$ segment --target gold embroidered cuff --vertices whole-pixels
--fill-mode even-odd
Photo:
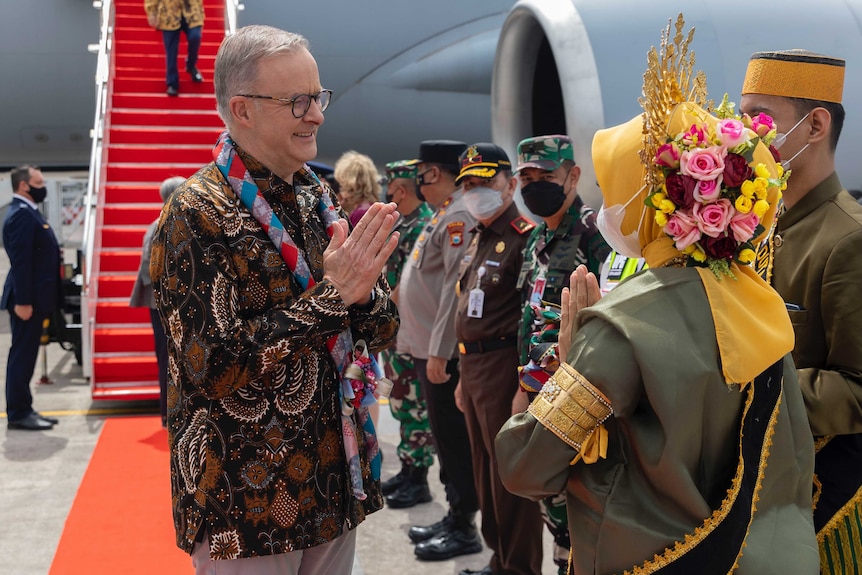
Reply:
[[[580,453],[585,442],[598,427],[613,414],[613,409],[609,400],[585,378],[570,365],[562,362],[560,367],[549,381],[545,383],[540,393],[527,409],[538,421],[562,440]]]

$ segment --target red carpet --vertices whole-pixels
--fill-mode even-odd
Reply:
[[[172,575],[192,572],[190,557],[176,546],[170,504],[169,461],[166,431],[161,428],[158,416],[107,419],[67,519],[50,572],[51,575],[86,575],[147,574]]]

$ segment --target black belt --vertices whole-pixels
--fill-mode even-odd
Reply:
[[[500,338],[477,341],[478,342],[459,342],[458,347],[461,354],[465,355],[488,352],[515,346],[517,342],[517,336],[508,336]]]

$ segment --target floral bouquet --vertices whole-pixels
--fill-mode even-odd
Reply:
[[[770,146],[776,135],[776,128],[772,118],[762,113],[753,118],[734,115],[734,105],[726,94],[715,112],[718,121],[708,115],[703,122],[696,122],[658,147],[653,162],[661,175],[645,201],[646,205],[655,209],[655,221],[674,242],[677,249],[686,256],[686,265],[708,267],[718,276],[733,276],[729,266],[732,261],[747,266],[754,261],[756,249],[752,241],[765,231],[761,221],[772,205],[768,201],[768,191],[772,186],[784,191],[790,172],[785,173],[777,159],[777,151]],[[754,149],[760,141],[769,146],[776,159],[777,174],[772,174],[765,164],[754,162]]]

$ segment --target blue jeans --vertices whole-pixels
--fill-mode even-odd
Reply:
[[[186,70],[191,70],[196,68],[198,58],[198,54],[201,42],[202,30],[201,26],[190,28],[184,17],[182,17],[179,30],[167,31],[163,31],[163,40],[166,56],[166,85],[179,89],[179,76],[177,64],[180,37],[181,32],[185,32],[188,44],[188,57],[186,63]]]

